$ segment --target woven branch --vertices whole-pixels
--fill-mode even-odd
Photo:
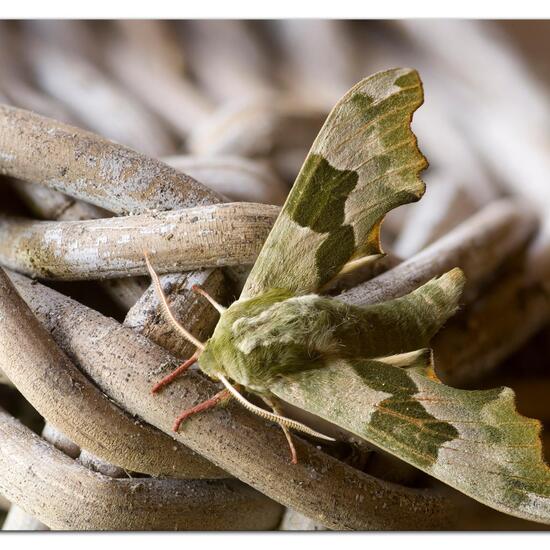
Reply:
[[[279,212],[278,207],[251,203],[228,203],[159,213],[76,222],[40,222],[18,218],[0,217],[0,263],[28,275],[44,278],[72,280],[108,278],[147,274],[144,252],[148,253],[157,272],[166,273],[221,266],[251,265],[257,256]]]
[[[181,155],[162,158],[165,163],[203,183],[215,191],[236,201],[259,202],[269,204],[282,204],[286,198],[288,187],[273,171],[267,164],[233,155],[219,156],[204,156]]]
[[[115,479],[90,471],[50,445],[0,408],[0,469],[3,473],[0,482],[0,490],[9,499],[53,529],[86,530],[184,530],[273,529],[277,524],[281,515],[280,507],[259,493],[234,481],[217,482],[143,478],[139,479]]]
[[[159,209],[181,208],[221,201],[221,197],[189,177],[162,163],[89,132],[29,112],[4,105],[0,107],[0,172],[20,179],[45,185],[116,213],[135,212],[146,208]]]
[[[450,323],[433,341],[436,360],[443,378],[451,384],[458,385],[470,384],[495,369],[501,362],[519,349],[550,320],[550,288],[540,282],[530,282],[526,276],[527,265],[518,267],[517,273],[512,273],[500,280],[482,296],[479,300]]]
[[[213,467],[182,445],[146,424],[141,424],[114,404],[74,366],[64,353],[60,350],[17,293],[4,272],[0,270],[0,365],[23,395],[30,401],[40,414],[80,446],[125,469],[156,476],[189,477],[227,477],[225,473]]]
[[[519,254],[538,227],[538,219],[531,208],[521,201],[502,200],[490,205],[438,240],[431,245],[398,266],[377,277],[358,286],[340,296],[345,302],[365,305],[383,301],[404,295],[428,280],[458,266],[465,272],[467,285],[465,291],[465,299],[470,293],[470,300],[483,281],[492,278],[496,269],[509,255]]]

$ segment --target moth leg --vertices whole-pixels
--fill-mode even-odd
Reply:
[[[211,398],[201,403],[182,412],[176,419],[174,423],[173,429],[176,433],[179,430],[181,423],[189,417],[200,412],[204,411],[213,407],[223,400],[231,397],[231,395],[227,389],[224,389],[216,394]]]
[[[291,434],[287,426],[279,424],[287,440],[290,450],[291,456],[291,460],[292,464],[298,464],[297,454]],[[274,413],[282,416],[282,412],[280,408],[270,399],[268,397],[262,396],[263,401],[271,408]]]
[[[157,393],[161,389],[172,382],[180,375],[184,372],[190,367],[197,361],[199,357],[199,353],[195,352],[191,357],[170,373],[153,386],[151,393]]]
[[[193,285],[192,290],[198,294],[199,294],[206,298],[208,301],[220,314],[224,312],[227,308],[226,308],[213,299],[207,292],[198,285]]]

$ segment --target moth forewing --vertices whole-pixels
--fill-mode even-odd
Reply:
[[[418,149],[416,138],[410,128],[413,112],[423,103],[423,91],[418,73],[411,69],[391,69],[369,77],[356,84],[337,104],[329,115],[311,149],[277,220],[265,243],[245,285],[242,297],[252,297],[273,288],[288,289],[294,294],[317,292],[339,273],[350,262],[364,256],[376,256],[382,253],[379,240],[380,224],[386,213],[397,206],[420,199],[425,187],[418,175],[428,164]]]
[[[515,408],[513,391],[508,388],[481,391],[456,389],[443,384],[435,377],[429,353],[418,353],[414,362],[406,367],[403,356],[386,360],[338,359],[315,373],[305,371],[279,380],[271,386],[274,394],[286,401],[345,429],[493,508],[528,520],[550,523],[550,470],[543,460],[539,422],[520,415]]]

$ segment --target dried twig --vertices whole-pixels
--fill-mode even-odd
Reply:
[[[435,179],[428,187],[425,195],[418,205],[410,211],[403,224],[398,237],[392,247],[393,252],[399,256],[407,258],[417,253],[436,240],[442,237],[477,211],[477,205],[468,188],[451,180],[444,181]]]
[[[82,449],[78,458],[78,462],[90,470],[96,472],[98,472],[106,476],[113,478],[124,478],[132,476],[126,470],[109,462],[107,462],[96,455],[85,449]],[[172,477],[179,477],[177,476],[169,476]]]
[[[11,182],[12,186],[16,192],[22,199],[31,212],[38,217],[50,220],[69,221],[102,218],[113,215],[108,211],[83,201],[76,200],[64,194],[44,186],[20,180]]]
[[[521,201],[503,200],[491,204],[428,247],[389,271],[340,295],[340,299],[349,303],[366,304],[378,302],[401,296],[413,290],[428,280],[455,267],[459,267],[465,271],[467,282],[465,299],[482,282],[492,277],[496,268],[508,257],[519,252],[533,235],[537,227],[538,221],[532,209]]]
[[[409,20],[398,23],[414,41],[433,74],[432,87],[445,94],[446,101],[461,105],[461,125],[478,153],[498,178],[493,178],[509,192],[525,198],[542,213],[543,225],[537,247],[543,251],[540,265],[533,265],[533,271],[537,273],[550,267],[550,227],[545,217],[550,203],[550,194],[547,182],[547,175],[549,170],[547,129],[550,117],[546,91],[532,74],[527,64],[507,42],[495,24],[472,21],[444,21],[428,30],[427,22]],[[456,42],[466,45],[457,56]],[[510,86],[511,77],[522,86]],[[475,192],[479,182],[474,178],[472,182]],[[489,65],[493,68],[489,73],[485,68]],[[442,82],[448,83],[445,87],[437,86]],[[509,105],[516,105],[518,109],[511,109]]]
[[[282,204],[288,192],[288,186],[281,181],[265,163],[235,156],[207,156],[203,157],[179,155],[161,159],[167,164],[187,174],[208,186],[217,192],[233,200],[240,200],[270,204]]]
[[[87,127],[109,138],[134,148],[141,152],[155,156],[172,153],[176,148],[166,128],[125,90],[121,88],[91,63],[77,54],[73,50],[62,49],[39,39],[30,30],[25,39],[26,53],[39,85],[47,92],[70,108]]]
[[[119,214],[135,210],[183,208],[200,204],[220,203],[222,197],[183,174],[161,163],[97,136],[24,111],[6,107],[0,110],[0,130],[4,121],[6,127],[14,126],[18,128],[17,134],[22,133],[21,139],[15,139],[7,132],[7,143],[3,144],[0,132],[0,170],[20,178],[38,182],[65,191],[70,195],[106,207]],[[128,308],[141,290],[141,285],[128,282],[122,298],[122,306]],[[48,156],[37,159],[32,151],[32,146],[39,150],[46,149]],[[205,315],[204,325],[213,326],[215,315]],[[172,279],[172,287],[176,289],[185,285],[186,275],[179,283]],[[160,308],[158,302],[152,298],[152,302],[146,309]],[[69,172],[69,165],[74,169]],[[117,288],[112,293],[119,293]]]
[[[160,479],[114,479],[92,472],[53,447],[0,409],[0,433],[2,440],[0,451],[0,489],[10,500],[53,529],[106,530],[190,530],[273,529],[279,521],[280,507],[257,492],[234,481],[219,482]],[[29,472],[35,473],[30,479]]]
[[[125,469],[155,475],[169,475],[175,477],[223,477],[227,475],[211,466],[204,460],[170,438],[146,425],[137,422],[105,397],[71,362],[57,346],[20,297],[2,270],[0,272],[0,365],[19,390],[44,417],[78,445]]]
[[[235,265],[249,265],[253,263],[279,212],[279,207],[250,203],[229,203],[149,214],[75,222],[44,222],[8,217],[0,218],[0,263],[25,274],[46,278],[71,280],[121,277],[147,274],[144,252],[149,253],[151,261],[159,273],[186,271],[200,268]]]
[[[287,531],[324,531],[328,529],[317,522],[314,521],[300,513],[288,508],[285,512],[281,523],[278,530]]]
[[[212,112],[214,105],[192,82],[185,78],[183,71],[185,63],[182,56],[181,48],[172,41],[167,24],[159,21],[134,21],[118,21],[114,23],[116,32],[106,41],[106,61],[114,76],[122,82],[168,125],[176,131],[180,137],[186,138],[195,126]],[[155,85],[151,86],[153,80]]]
[[[251,98],[241,97],[230,102],[224,104],[194,129],[188,140],[188,146],[192,154],[201,155],[220,155],[259,156],[267,154],[274,148],[274,136],[278,122],[279,113],[274,105],[276,99],[269,95],[259,95]]]
[[[236,98],[247,98],[268,95],[272,92],[270,61],[262,42],[256,39],[248,21],[224,20],[222,21],[197,21],[180,23],[180,32],[188,63],[205,94],[221,104],[231,102]],[[237,57],[233,53],[236,48],[240,51]]]
[[[310,107],[314,105],[323,111],[328,112],[339,98],[353,85],[356,56],[357,52],[351,40],[349,22],[318,19],[312,20],[292,19],[270,22],[270,28],[277,37],[277,46],[283,51],[284,59],[281,65],[282,78],[292,94],[300,98],[302,103]]]
[[[93,134],[26,111],[6,106],[0,106],[0,172],[27,181],[43,184],[116,213],[124,213],[153,208],[162,210],[206,204],[221,201],[221,197],[187,176],[160,162]]]
[[[512,273],[500,280],[469,308],[450,322],[446,329],[436,336],[433,345],[440,374],[445,381],[455,385],[468,384],[495,369],[501,361],[519,349],[541,328],[550,320],[550,289],[547,283],[528,281],[524,271],[530,271],[525,264]]]
[[[38,91],[30,82],[29,74],[21,62],[23,54],[20,42],[17,38],[10,23],[3,21],[0,25],[0,68],[1,82],[0,87],[2,99],[2,103],[11,103],[20,107],[41,113],[66,122],[71,121],[72,116],[62,104]]]
[[[72,458],[78,458],[81,452],[81,448],[56,428],[50,423],[47,420],[42,431],[42,437],[56,448],[60,450]]]

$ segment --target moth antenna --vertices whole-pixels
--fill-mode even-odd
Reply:
[[[143,253],[150,276],[153,282],[154,287],[160,302],[162,309],[168,320],[177,331],[185,338],[198,348],[199,350],[204,351],[205,345],[197,339],[182,326],[176,319],[170,308],[165,295],[160,284],[159,279],[150,262],[147,252],[143,250]]]
[[[193,285],[192,290],[198,294],[199,294],[206,298],[211,305],[221,314],[228,309],[217,302],[203,289],[198,285]]]
[[[238,392],[222,374],[216,374],[225,387],[238,402],[248,410],[264,419],[280,424],[282,426],[296,430],[318,438],[330,441],[335,441],[335,439],[317,432],[301,423],[285,417],[265,410],[251,403]]]

